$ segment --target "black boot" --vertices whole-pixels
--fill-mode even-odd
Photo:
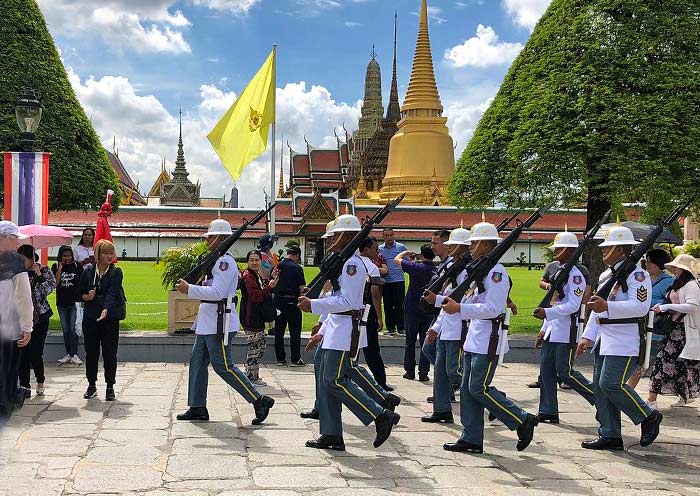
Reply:
[[[558,415],[552,415],[540,413],[537,415],[539,422],[543,423],[558,424],[559,424],[560,421]]]
[[[253,405],[255,413],[255,417],[252,421],[252,425],[258,425],[262,423],[267,417],[271,408],[274,404],[275,400],[269,396],[263,395],[254,402]]]
[[[585,441],[581,443],[582,448],[594,450],[612,450],[610,451],[622,450],[624,449],[623,440],[620,438],[609,438],[599,437],[594,440],[590,441]]]
[[[395,409],[401,402],[401,398],[391,393],[389,393],[385,399],[379,405],[388,410],[395,411]]]
[[[492,413],[489,410],[488,417],[488,421],[490,422],[496,420],[497,417]]]
[[[640,445],[643,447],[650,446],[658,436],[663,416],[658,410],[653,410],[651,415],[644,420],[641,424],[641,434]]]
[[[443,446],[444,450],[448,451],[457,452],[479,454],[483,454],[483,446],[470,443],[459,439],[456,443],[445,443]]]
[[[106,388],[105,401],[115,401],[115,393],[113,387],[113,385],[109,384],[108,384]]]
[[[534,428],[538,425],[539,421],[537,417],[531,414],[527,414],[527,418],[524,423],[517,428],[517,434],[519,439],[516,447],[518,451],[522,451],[528,447],[532,440],[534,433]]]
[[[95,383],[90,383],[86,391],[83,395],[84,399],[89,399],[95,397],[97,393],[97,389]]]
[[[311,419],[318,420],[320,416],[319,410],[315,408],[313,408],[313,409],[305,411],[300,412],[300,417],[306,419]]]
[[[305,446],[318,449],[328,449],[338,451],[345,451],[345,446],[343,438],[339,436],[322,435],[317,439],[306,441]]]
[[[428,375],[426,374],[419,374],[418,382],[427,382],[430,380]]]
[[[190,407],[184,414],[180,414],[176,416],[176,420],[187,421],[209,421],[209,415],[208,411],[206,407]]]
[[[452,412],[445,412],[443,413],[434,413],[429,416],[424,416],[420,418],[422,422],[430,423],[434,423],[453,424],[454,420]]]
[[[376,448],[380,447],[388,438],[390,435],[394,426],[398,424],[400,419],[400,415],[388,410],[383,410],[385,411],[375,419],[376,433],[376,437],[373,446]]]
[[[426,398],[428,403],[433,403],[434,401],[434,397],[432,396]],[[456,402],[456,399],[454,394],[452,395],[451,396],[451,402]]]

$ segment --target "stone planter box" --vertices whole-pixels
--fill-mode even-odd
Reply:
[[[168,296],[168,325],[167,332],[171,335],[179,331],[189,331],[196,317],[200,302],[199,300],[191,299],[184,295],[175,291],[169,291]]]

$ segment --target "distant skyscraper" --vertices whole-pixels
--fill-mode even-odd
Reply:
[[[230,200],[229,204],[229,208],[238,208],[239,204],[239,192],[237,187],[234,182],[234,185],[231,190]]]

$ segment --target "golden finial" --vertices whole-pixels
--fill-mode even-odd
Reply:
[[[485,212],[483,210],[482,213],[482,222],[486,222]]]
[[[618,227],[621,226],[621,222],[620,219],[619,214],[617,215],[616,224]]]
[[[221,219],[221,213],[219,209],[218,212],[218,219]]]
[[[465,227],[464,226],[463,218],[461,219],[460,228],[461,228]]]
[[[568,223],[565,222],[565,227],[564,232],[568,232]]]

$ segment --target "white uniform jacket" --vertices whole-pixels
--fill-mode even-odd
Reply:
[[[379,280],[381,280],[381,275],[379,269],[370,258],[363,256],[359,257],[364,261],[367,274],[365,279],[367,284],[379,284]],[[367,334],[366,332],[360,335],[360,340],[358,346],[359,349],[365,349],[368,345],[368,341]],[[373,302],[368,303],[373,306]]]
[[[621,287],[615,287],[608,298],[608,311],[599,314],[592,312],[587,323],[583,337],[596,343],[593,348],[600,346],[599,351],[601,355],[628,356],[638,356],[640,347],[639,328],[637,324],[603,324],[598,322],[598,318],[619,319],[645,317],[650,310],[652,289],[651,279],[648,273],[639,267],[627,278],[628,292],[624,292]],[[609,269],[600,275],[600,285],[612,275]]]
[[[326,298],[311,300],[311,312],[318,315],[329,314],[324,323],[325,331],[322,348],[342,351],[350,351],[352,328],[352,318],[348,315],[336,315],[350,310],[361,310],[363,306],[363,295],[367,272],[364,263],[357,252],[344,263],[339,280],[340,290],[334,292]]]
[[[235,296],[239,281],[239,273],[237,263],[231,254],[227,253],[218,259],[212,270],[212,277],[205,279],[201,285],[190,285],[187,296],[192,299],[212,301],[217,301],[228,297],[232,297],[228,332],[237,332],[240,328],[239,318],[233,300]],[[197,316],[193,328],[197,335],[212,335],[217,333],[217,316],[218,305],[210,303],[200,303]]]
[[[470,320],[469,330],[464,345],[464,351],[474,353],[487,354],[492,330],[492,320],[505,312],[510,286],[509,278],[504,266],[499,263],[493,267],[483,282],[485,291],[481,293],[476,288],[473,295],[460,305],[460,316],[462,320]],[[502,327],[499,331],[499,342],[503,342],[503,332]],[[505,352],[508,352],[508,345],[506,341],[505,346]]]
[[[586,284],[584,277],[578,268],[574,266],[570,272],[568,280],[563,289],[564,295],[558,295],[561,299],[556,302],[556,304],[545,310],[546,318],[543,325],[544,335],[544,339],[548,339],[552,343],[570,343],[571,314],[575,314],[575,325],[578,325],[578,315],[585,290]]]
[[[462,320],[458,312],[451,315],[441,310],[431,328],[438,333],[439,339],[445,341],[460,341],[462,330]],[[446,297],[449,296],[454,289],[450,282],[441,294],[436,294],[435,308],[442,308],[442,304]],[[466,271],[462,271],[457,277],[457,284],[461,284],[467,277]]]

